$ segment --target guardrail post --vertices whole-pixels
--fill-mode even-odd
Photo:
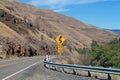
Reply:
[[[62,70],[65,74],[66,72],[64,68],[63,67]]]
[[[76,75],[76,71],[77,70],[73,69],[73,74]],[[75,63],[74,65],[76,65]]]
[[[112,80],[110,74],[108,72],[108,80]]]
[[[76,75],[76,72],[74,68],[73,70],[73,74]]]
[[[91,74],[89,70],[88,73],[88,77],[91,77]]]

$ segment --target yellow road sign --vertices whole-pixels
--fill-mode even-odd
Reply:
[[[63,53],[62,44],[59,44],[58,47],[58,53],[61,55]]]
[[[62,36],[61,34],[57,36],[56,39],[55,39],[58,44],[63,44],[65,40],[64,36]]]

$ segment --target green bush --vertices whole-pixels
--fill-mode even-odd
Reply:
[[[90,53],[90,65],[95,66],[110,67],[120,68],[120,38],[116,38],[114,39],[108,43],[104,44],[105,45],[100,45],[95,41],[94,40],[91,44],[91,48],[89,49],[85,48],[81,49],[77,49],[78,53],[83,54]]]
[[[93,41],[93,44],[92,42],[90,52],[91,58],[91,65],[98,66],[109,67],[113,67],[120,68],[120,61],[119,63],[120,59],[120,38],[117,38],[113,40],[106,44],[102,45],[101,46],[97,44],[97,43]]]

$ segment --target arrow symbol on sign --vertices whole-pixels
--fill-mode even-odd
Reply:
[[[62,37],[61,35],[59,39],[60,43],[62,43],[62,39],[61,41]]]

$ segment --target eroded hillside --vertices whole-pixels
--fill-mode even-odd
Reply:
[[[118,36],[117,35],[109,31],[105,30],[103,30],[92,25],[89,25],[72,18],[72,17],[65,16],[61,14],[54,12],[50,10],[37,8],[31,5],[26,4],[13,0],[0,0],[0,43],[3,47],[3,50],[1,54],[6,56],[9,57],[12,55],[21,57],[22,56],[30,56],[48,54],[56,54],[57,45],[54,40],[57,35],[62,34],[66,39],[66,41],[64,45],[64,54],[76,54],[75,49],[78,48],[89,47],[92,40],[94,40],[100,43],[104,43],[109,41],[114,38]]]

